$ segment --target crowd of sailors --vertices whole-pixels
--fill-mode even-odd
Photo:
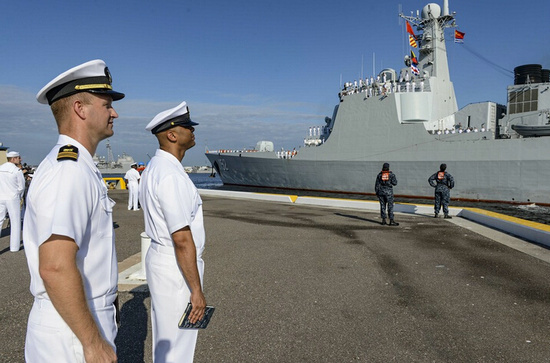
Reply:
[[[407,72],[403,73],[397,82],[392,79],[388,79],[386,73],[379,75],[375,78],[371,76],[364,79],[354,80],[354,82],[346,82],[343,87],[340,93],[340,97],[358,93],[365,93],[367,98],[375,96],[384,96],[391,93],[412,92],[425,92],[425,85],[424,78],[419,78],[411,77],[409,73]]]
[[[298,152],[295,148],[292,150],[285,150],[277,151],[277,158],[282,159],[290,159],[297,155],[298,153]]]
[[[288,150],[280,149],[282,150],[276,152],[277,158],[282,159],[290,159],[297,155],[299,153],[298,152],[295,147],[293,150]],[[237,153],[240,155],[239,156],[243,153],[258,152],[258,150],[252,149],[239,150],[229,149],[221,149],[213,152],[220,154],[229,153]]]
[[[482,124],[480,128],[474,127],[469,127],[463,128],[461,123],[460,123],[453,126],[455,127],[450,129],[446,128],[443,130],[433,130],[429,131],[430,133],[439,135],[444,134],[453,134],[460,133],[458,134],[467,133],[475,132],[473,133],[489,131],[485,128],[485,124]]]

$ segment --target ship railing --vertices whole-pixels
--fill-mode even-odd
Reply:
[[[245,149],[241,150],[231,149],[221,149],[217,150],[209,150],[205,153],[216,154],[235,153],[248,153],[259,152],[258,150],[252,149]]]
[[[393,93],[422,92],[430,92],[431,90],[428,82],[424,82],[420,80],[414,80],[412,81],[395,82],[377,83],[372,85],[360,87],[345,88],[339,92],[340,98],[350,95],[361,93],[365,94],[367,98],[370,97],[382,96]]]
[[[481,133],[489,133],[493,131],[483,128],[478,129],[477,127],[470,127],[465,129],[459,128],[452,129],[436,130],[427,130],[430,134],[435,135],[439,135],[458,134]]]

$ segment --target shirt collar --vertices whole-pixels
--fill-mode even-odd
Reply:
[[[155,155],[163,158],[171,162],[176,167],[181,170],[185,172],[185,171],[182,164],[181,163],[175,156],[170,153],[160,149],[157,149]]]

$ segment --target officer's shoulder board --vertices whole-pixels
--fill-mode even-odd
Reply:
[[[77,161],[78,157],[78,149],[76,146],[68,144],[69,145],[65,145],[60,148],[57,156],[57,160],[59,161],[66,160],[70,160]]]

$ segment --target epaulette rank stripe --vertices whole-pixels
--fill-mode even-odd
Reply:
[[[78,148],[75,146],[69,144],[69,145],[62,146],[59,150],[57,157],[58,162],[59,161],[64,160],[70,160],[77,161],[78,157]]]

